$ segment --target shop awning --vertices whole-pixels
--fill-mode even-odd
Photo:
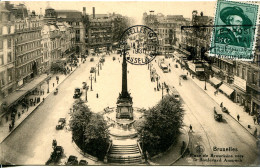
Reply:
[[[209,79],[212,84],[216,86],[220,84],[222,82],[220,80],[214,77]]]
[[[34,80],[27,84],[23,87],[20,89],[13,92],[5,98],[4,99],[0,101],[0,105],[1,104],[5,102],[8,107],[15,103],[16,102],[22,99],[23,97],[24,96],[30,91],[34,89],[49,78],[50,77],[45,74],[44,74],[40,76],[39,77],[34,79]]]
[[[218,88],[229,96],[234,92],[234,89],[231,88],[225,84],[223,84]]]

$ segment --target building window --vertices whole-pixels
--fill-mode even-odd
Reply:
[[[242,72],[242,79],[245,79],[245,69],[243,67]]]
[[[8,54],[7,61],[8,63],[12,61],[12,55],[10,51]]]
[[[4,41],[0,40],[0,50],[3,49],[3,42]]]
[[[11,82],[12,80],[12,69],[8,69],[7,71],[8,77],[8,82]]]
[[[253,72],[255,73],[252,73],[252,83],[255,85],[257,85],[257,73]]]
[[[79,22],[76,22],[76,26],[79,26]]]
[[[0,65],[3,65],[4,63],[4,59],[3,55],[0,55]]]
[[[4,76],[4,72],[1,72],[0,75],[0,83],[1,87],[5,85]]]

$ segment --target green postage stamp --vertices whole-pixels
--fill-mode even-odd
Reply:
[[[258,15],[258,10],[259,6],[256,4],[251,4],[242,2],[224,1],[218,1],[216,10],[214,27],[212,33],[211,44],[210,49],[211,47],[210,54],[212,56],[220,56],[225,58],[245,60],[250,61],[253,59],[255,47],[255,39],[257,35]]]

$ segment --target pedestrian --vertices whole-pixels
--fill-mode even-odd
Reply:
[[[240,118],[240,117],[238,113],[237,118],[238,122]]]
[[[19,119],[21,115],[19,111],[18,114],[18,119]]]
[[[11,131],[12,127],[11,123],[10,125],[9,123],[9,131]]]
[[[99,96],[97,92],[96,97],[97,99]]]
[[[24,114],[24,108],[22,111],[22,114]]]
[[[189,132],[193,132],[191,123],[190,125],[189,129],[190,128]]]
[[[253,118],[254,123],[255,125],[256,119],[255,115]]]
[[[257,128],[255,128],[254,135],[256,138],[257,136]]]
[[[26,105],[27,110],[28,112],[29,106],[29,105]]]
[[[187,71],[187,75],[188,77],[188,73]]]
[[[42,101],[44,102],[45,99],[44,96]]]
[[[221,102],[220,106],[222,109],[223,105],[223,102]]]
[[[53,88],[55,84],[56,83],[53,83]]]
[[[154,87],[154,91],[156,91],[156,87]]]

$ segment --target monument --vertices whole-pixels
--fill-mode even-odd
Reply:
[[[119,98],[118,96],[117,103],[116,118],[119,119],[128,119],[133,120],[133,110],[132,103],[133,105],[132,98],[129,93],[127,89],[127,70],[126,55],[125,48],[123,51],[122,74],[122,90],[120,94],[119,92]]]

